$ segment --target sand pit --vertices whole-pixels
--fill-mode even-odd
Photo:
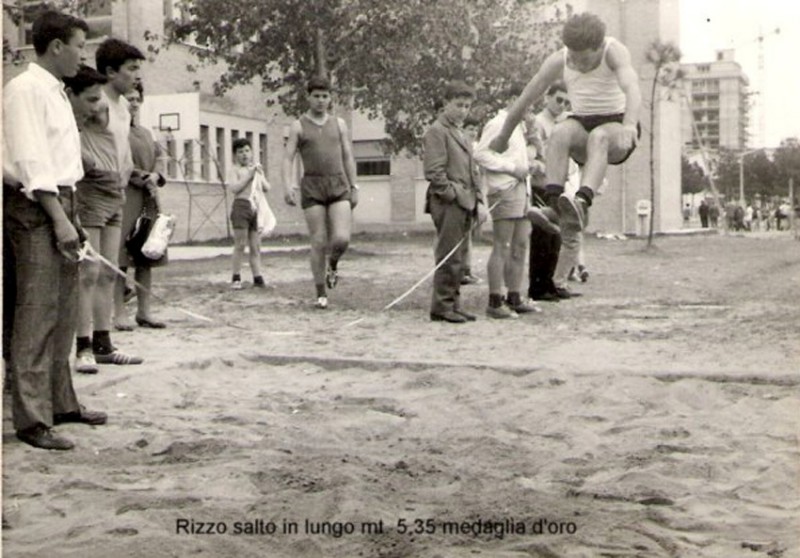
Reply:
[[[543,313],[512,322],[485,319],[486,284],[464,288],[465,305],[481,314],[478,322],[457,327],[428,321],[429,283],[388,313],[380,310],[431,267],[430,238],[356,238],[327,312],[313,310],[307,260],[304,253],[281,253],[264,259],[274,290],[228,290],[228,258],[172,263],[156,273],[156,292],[180,307],[212,317],[213,324],[194,320],[170,307],[158,310],[170,328],[114,334],[115,344],[146,357],[144,366],[102,367],[99,375],[74,378],[83,404],[110,413],[107,427],[61,426],[57,430],[77,442],[76,450],[63,453],[38,451],[15,441],[6,406],[3,443],[3,551],[14,557],[413,557],[799,557],[800,455],[798,444],[800,245],[785,234],[764,238],[733,236],[660,238],[655,251],[643,252],[639,241],[589,240],[590,283],[574,286],[584,297],[546,306]],[[479,243],[475,255],[484,276],[489,246]]]

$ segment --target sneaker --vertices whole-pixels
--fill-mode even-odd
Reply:
[[[542,309],[536,304],[531,300],[523,300],[518,304],[511,307],[512,310],[518,314],[535,313],[541,313]]]
[[[95,357],[91,350],[83,350],[78,353],[76,360],[76,371],[80,373],[91,374],[97,374],[99,370]]]
[[[582,199],[578,197],[572,198],[563,193],[558,199],[558,208],[561,215],[561,223],[563,227],[571,227],[579,230],[583,230],[586,219],[587,211],[586,202]]]
[[[583,266],[578,266],[578,276],[580,280],[580,282],[585,283],[588,281],[589,277],[589,273],[587,269]]]
[[[486,315],[491,318],[496,319],[516,319],[520,316],[513,310],[504,304],[498,307],[488,306],[486,310]]]
[[[334,269],[329,266],[326,271],[326,275],[325,279],[327,288],[330,289],[334,289],[338,283],[338,272]]]
[[[129,355],[120,351],[115,348],[111,353],[105,354],[101,354],[95,353],[94,356],[95,361],[99,364],[132,365],[143,364],[143,358],[136,356]]]
[[[328,307],[328,300],[326,296],[322,296],[318,297],[314,305],[316,309],[327,309]]]
[[[241,290],[243,289],[243,285],[241,281],[232,281],[230,289],[235,290]]]

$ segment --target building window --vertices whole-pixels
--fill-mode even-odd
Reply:
[[[384,152],[381,141],[353,141],[353,151],[356,164],[357,176],[391,176],[391,160],[388,154]]]
[[[231,131],[231,143],[232,143],[237,139],[239,138],[239,134],[240,134],[239,130],[233,129]]]
[[[166,141],[167,167],[167,173],[168,177],[173,178],[177,178],[177,170],[176,147],[175,140],[169,137]]]
[[[85,20],[89,28],[87,40],[100,39],[112,35],[112,0],[87,0],[85,6],[76,15]],[[20,0],[17,4],[21,12],[21,20],[19,28],[21,43],[26,46],[32,45],[32,23],[43,12],[51,9],[49,2],[41,0]]]
[[[185,140],[183,147],[183,170],[184,178],[188,180],[194,180],[194,140]]]
[[[262,166],[265,170],[265,172],[268,167],[267,162],[267,157],[268,153],[267,148],[267,134],[259,134],[259,161]]]
[[[390,176],[391,172],[391,167],[389,158],[384,160],[357,160],[356,162],[357,176]]]
[[[225,128],[216,128],[216,163],[218,167],[218,179],[224,179],[226,175],[225,173],[226,165],[225,136]]]
[[[200,145],[201,157],[200,176],[203,181],[208,181],[210,177],[210,155],[209,150],[210,144],[209,127],[205,125],[200,125]]]

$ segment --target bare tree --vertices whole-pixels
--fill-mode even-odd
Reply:
[[[681,55],[679,48],[671,42],[663,42],[658,39],[649,44],[646,58],[648,62],[654,66],[655,70],[652,79],[650,101],[649,152],[650,190],[651,214],[648,236],[647,248],[651,247],[653,242],[655,205],[655,154],[654,156],[656,110],[658,105],[656,101],[660,97],[661,89],[666,90],[667,97],[671,98],[672,93],[680,84],[683,73],[679,66]]]

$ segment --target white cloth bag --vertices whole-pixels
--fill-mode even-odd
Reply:
[[[263,191],[265,185],[268,189],[268,184],[263,174],[259,172],[254,175],[252,185],[250,200],[256,210],[257,228],[262,237],[266,237],[275,229],[277,222],[276,218]]]
[[[174,231],[176,221],[174,215],[159,213],[153,224],[147,239],[142,248],[142,254],[146,257],[153,260],[157,260],[163,257],[166,252],[169,241]]]

